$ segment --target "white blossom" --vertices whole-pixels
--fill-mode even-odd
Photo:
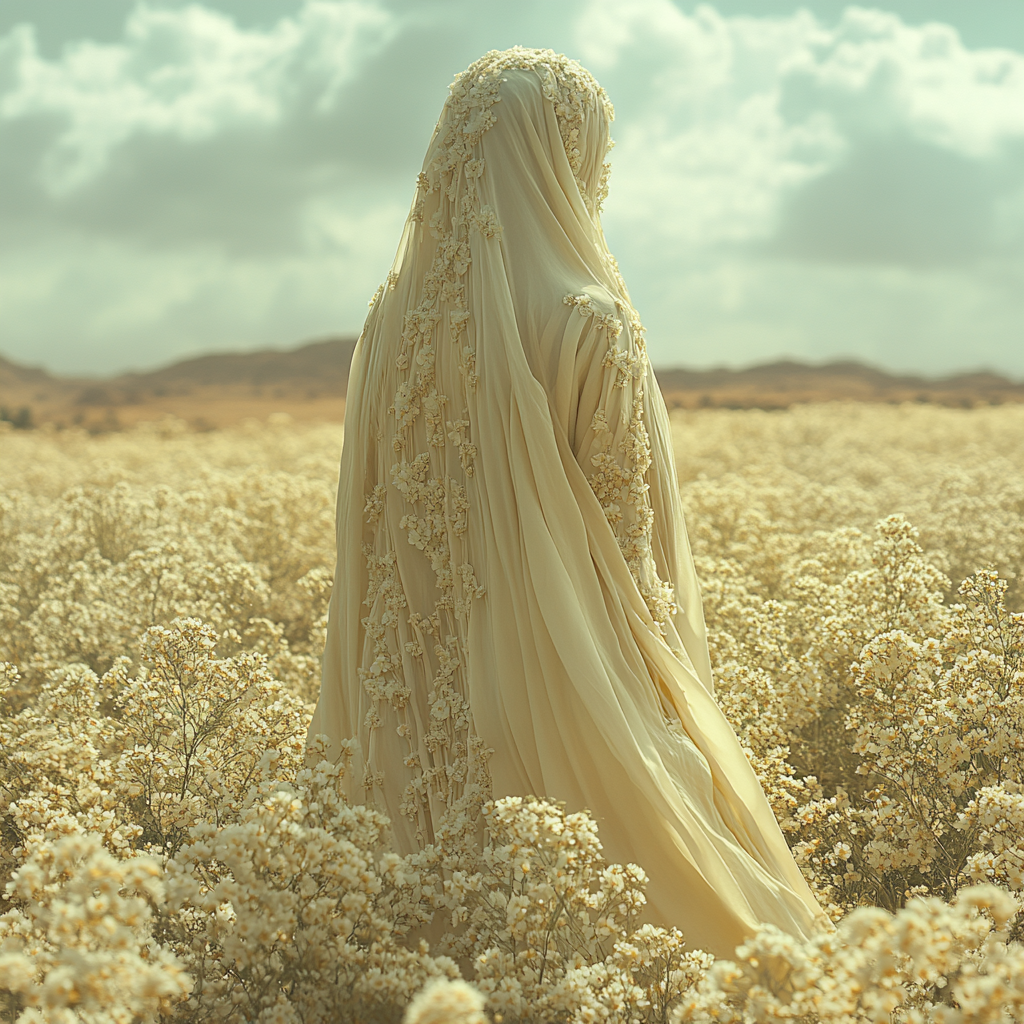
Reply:
[[[817,405],[776,413],[709,410],[674,414],[679,476],[701,582],[719,700],[745,745],[802,869],[839,928],[803,943],[767,927],[717,964],[677,931],[645,924],[643,866],[605,863],[595,822],[550,800],[492,797],[481,750],[432,846],[405,858],[390,849],[387,819],[340,796],[347,760],[307,767],[303,745],[316,690],[333,564],[333,498],[341,430],[281,422],[199,434],[174,420],[95,438],[77,430],[0,433],[6,485],[0,500],[0,738],[0,1020],[39,1022],[160,1020],[233,1022],[430,1021],[770,1021],[1010,1022],[1024,1016],[1024,954],[1017,896],[1024,891],[1024,515],[1024,413],[1015,407],[945,410],[922,406]],[[470,434],[436,402],[437,442],[471,448]],[[404,701],[402,677],[383,659],[373,680],[383,702]],[[396,473],[407,488],[430,488],[430,480],[398,454]],[[432,543],[436,522],[422,515],[408,520],[409,539]],[[446,699],[438,712],[461,721],[467,709]],[[379,565],[373,584],[388,593],[388,565]],[[442,513],[463,523],[463,495]],[[477,569],[453,564],[470,591]],[[372,494],[365,515],[382,514]]]

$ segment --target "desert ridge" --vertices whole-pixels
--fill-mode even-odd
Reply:
[[[0,357],[0,418],[22,429],[49,424],[59,429],[77,425],[94,433],[116,431],[142,421],[174,416],[196,430],[216,429],[281,413],[301,422],[342,422],[349,366],[356,340],[350,336],[313,341],[293,349],[211,354],[182,360],[158,370],[123,374],[103,379],[62,377]],[[784,409],[797,404],[840,400],[888,403],[917,402],[964,408],[1024,402],[1024,383],[986,372],[935,378],[892,374],[851,360],[814,365],[793,361],[779,361],[742,369],[657,369],[656,375],[669,407],[683,408]]]
[[[0,356],[0,415],[18,426],[80,426],[95,433],[121,429],[142,421],[172,416],[184,421],[194,430],[210,430],[234,425],[249,419],[263,420],[275,413],[284,413],[301,422],[342,422],[349,367],[355,338],[334,338],[315,341],[292,350],[263,350],[254,352],[209,354],[183,360],[153,371],[128,373],[106,378],[76,378],[56,376],[39,369],[22,366]]]

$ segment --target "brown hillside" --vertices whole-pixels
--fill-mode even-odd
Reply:
[[[354,338],[337,338],[313,342],[296,349],[207,355],[189,359],[155,371],[125,374],[102,380],[55,377],[40,369],[22,366],[0,357],[0,417],[22,426],[52,423],[58,426],[80,425],[93,431],[105,431],[168,415],[182,418],[196,429],[210,429],[282,412],[302,421],[341,421]],[[937,379],[893,374],[854,362],[839,362],[818,366],[782,361],[740,370],[722,369],[703,370],[663,369],[656,374],[669,405],[687,408],[715,407],[776,409],[808,401],[849,400],[895,403],[913,401],[964,407],[1024,401],[1024,385],[993,374],[975,373]]]
[[[228,426],[250,418],[264,419],[273,412],[283,412],[304,421],[341,421],[344,414],[344,397],[355,338],[320,340],[290,351],[267,350],[258,352],[214,354],[188,359],[154,371],[125,374],[101,380],[54,377],[39,369],[24,367],[0,357],[0,414],[20,425],[53,423],[59,426],[80,425],[94,431],[105,431],[169,415],[182,418],[198,430]]]
[[[1024,385],[991,373],[976,373],[937,378],[893,374],[852,361],[842,361],[816,366],[790,361],[781,361],[740,370],[722,369],[703,370],[667,369],[656,372],[668,404],[686,407],[783,408],[802,402],[845,400],[892,403],[911,401],[962,407],[1024,401]]]

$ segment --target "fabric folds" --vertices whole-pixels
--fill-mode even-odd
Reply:
[[[609,860],[639,862],[649,874],[649,919],[682,928],[691,944],[726,956],[762,921],[804,936],[822,919],[743,751],[715,701],[700,598],[675,479],[667,413],[647,358],[643,329],[599,227],[612,111],[603,91],[580,65],[548,51],[516,49],[488,54],[456,79],[431,140],[393,269],[373,301],[352,362],[338,501],[338,567],[331,601],[321,694],[309,735],[353,742],[352,800],[377,805],[392,818],[396,845],[404,852],[432,841],[437,823],[473,780],[489,776],[493,793],[545,796],[595,815]]]

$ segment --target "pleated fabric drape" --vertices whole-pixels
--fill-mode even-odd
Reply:
[[[737,739],[714,699],[700,595],[680,505],[667,412],[646,356],[643,329],[599,226],[612,111],[604,92],[580,65],[552,52],[517,48],[488,54],[456,79],[433,134],[392,271],[373,300],[351,367],[338,500],[338,565],[330,606],[321,693],[309,735],[352,741],[351,799],[386,811],[400,852],[422,847],[471,781],[489,776],[493,794],[544,795],[595,815],[609,860],[639,863],[650,874],[648,917],[681,927],[692,945],[726,956],[762,921],[802,937],[822,919]]]

